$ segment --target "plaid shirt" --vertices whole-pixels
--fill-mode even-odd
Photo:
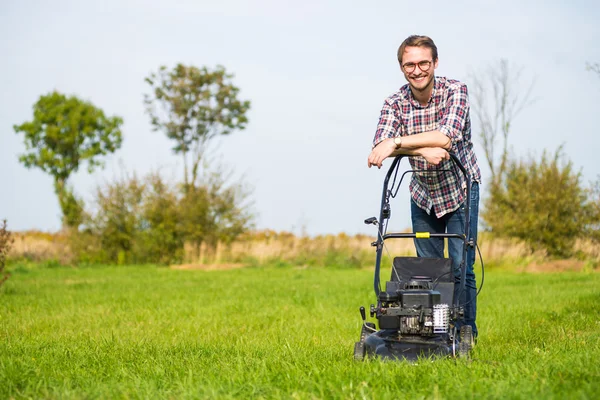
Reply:
[[[458,81],[435,76],[432,95],[427,105],[423,106],[414,98],[408,84],[386,99],[383,106],[373,143],[373,147],[385,139],[397,136],[406,136],[436,130],[440,131],[451,139],[451,151],[458,157],[473,181],[480,182],[481,177],[471,138],[471,127],[469,111],[469,103],[466,85]],[[456,175],[450,172],[434,173],[438,169],[455,169],[453,160],[444,160],[437,166],[429,163],[422,157],[410,157],[410,162],[413,169],[433,172],[415,172],[412,177],[410,187],[412,198],[418,206],[428,213],[433,209],[438,218],[459,208],[465,197],[466,185],[462,173],[456,168],[459,179],[457,183]]]

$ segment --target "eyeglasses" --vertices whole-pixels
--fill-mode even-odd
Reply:
[[[426,60],[415,63],[410,62],[403,65],[402,68],[406,71],[404,72],[410,73],[414,72],[415,69],[417,65],[421,71],[425,72],[429,70],[432,64],[432,61],[431,61]]]

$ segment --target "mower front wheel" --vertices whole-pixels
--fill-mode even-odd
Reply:
[[[359,361],[360,361],[364,360],[365,356],[365,346],[364,342],[355,342],[354,351],[354,360]]]
[[[360,340],[357,342],[355,342],[354,351],[354,359],[358,361],[364,360],[366,354],[365,345],[365,341],[368,336],[376,329],[375,324],[370,322],[367,322],[362,325],[360,336]]]
[[[370,322],[366,322],[366,323],[362,325],[360,337],[360,343],[364,343],[366,339],[366,337],[373,333],[373,332],[376,328],[375,324]]]

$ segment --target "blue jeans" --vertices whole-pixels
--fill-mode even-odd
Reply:
[[[457,233],[464,234],[465,218],[464,204],[455,211],[437,219],[432,209],[429,215],[411,200],[411,213],[413,232],[448,233]],[[478,333],[476,325],[476,300],[477,288],[473,266],[475,259],[475,247],[468,246],[467,253],[465,290],[460,297],[458,305],[464,305],[464,323],[472,326],[475,338]],[[444,258],[444,238],[433,238],[431,239],[414,239],[418,257]],[[463,240],[452,238],[448,240],[449,245],[448,252],[451,259],[455,280],[455,299],[459,294],[461,273],[460,269],[463,253]],[[473,181],[471,190],[470,215],[470,239],[477,243],[477,234],[479,199],[479,184]],[[462,324],[460,320],[457,325],[458,330]]]

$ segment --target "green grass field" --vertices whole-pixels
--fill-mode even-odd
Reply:
[[[354,362],[351,351],[360,331],[359,306],[372,303],[372,276],[369,270],[339,269],[250,268],[224,271],[189,271],[152,267],[48,268],[13,266],[13,275],[0,290],[0,398],[162,398],[421,399],[481,398],[600,399],[600,273],[522,274],[489,271],[478,303],[480,336],[471,361],[447,359],[412,364],[380,361]]]

